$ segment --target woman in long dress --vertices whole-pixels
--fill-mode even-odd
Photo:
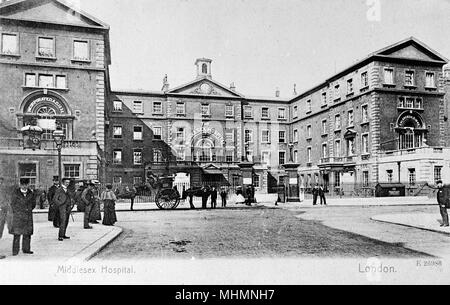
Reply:
[[[245,200],[246,201],[243,195],[243,192],[241,188],[239,188],[236,193],[237,197],[236,198],[236,204],[245,204]]]
[[[110,226],[114,225],[117,221],[117,218],[115,208],[115,203],[117,199],[117,198],[113,191],[112,190],[112,185],[107,185],[107,190],[104,191],[101,195],[101,200],[103,201],[104,205],[104,210],[103,225]]]

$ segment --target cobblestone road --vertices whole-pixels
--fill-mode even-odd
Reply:
[[[356,208],[303,209],[292,211],[259,207],[261,208],[194,211],[159,211],[132,213],[119,213],[119,226],[124,227],[124,233],[113,243],[101,252],[94,260],[107,259],[183,258],[232,258],[247,257],[256,258],[269,257],[309,257],[313,258],[334,257],[350,258],[369,257],[408,258],[428,256],[423,252],[405,248],[404,240],[409,239],[409,229],[371,221],[370,216],[387,212],[411,209],[407,207],[362,209]],[[449,237],[429,233],[415,232],[417,240],[432,235],[431,242],[439,242]],[[423,249],[431,250],[431,246]]]

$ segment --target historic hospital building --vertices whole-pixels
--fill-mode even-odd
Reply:
[[[410,38],[376,52],[306,92],[284,99],[277,93],[272,97],[251,97],[238,92],[235,85],[224,85],[213,78],[213,60],[198,58],[193,66],[193,80],[186,84],[170,87],[168,77],[164,77],[161,91],[116,91],[110,88],[108,68],[110,64],[109,26],[87,14],[59,0],[11,0],[0,4],[0,104],[0,169],[3,177],[31,177],[35,184],[47,185],[57,172],[57,158],[52,136],[55,126],[61,126],[66,136],[63,151],[63,176],[81,179],[99,179],[104,182],[135,184],[142,182],[151,175],[177,175],[189,180],[191,185],[214,184],[242,185],[241,162],[247,159],[254,164],[253,183],[260,192],[269,192],[273,186],[287,181],[284,163],[298,163],[298,184],[307,188],[317,182],[333,187],[365,189],[379,182],[403,182],[413,189],[417,183],[432,182],[439,178],[450,179],[449,120],[450,68],[444,69],[447,59],[416,39]],[[34,150],[24,149],[25,141],[20,129],[36,123],[43,131],[40,147]]]

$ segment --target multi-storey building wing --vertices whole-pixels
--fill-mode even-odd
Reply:
[[[0,101],[2,109],[0,113],[0,170],[2,176],[18,178],[27,177],[32,179],[33,184],[50,184],[53,176],[58,174],[57,152],[51,135],[58,125],[63,129],[66,139],[63,149],[63,173],[64,177],[97,179],[102,177],[100,173],[105,145],[104,129],[105,115],[104,107],[109,89],[108,67],[110,63],[109,38],[109,27],[95,18],[63,1],[51,0],[30,0],[26,1],[7,1],[0,4]],[[20,130],[25,126],[35,124],[43,129],[41,149],[31,150],[24,150],[24,143]]]
[[[444,110],[443,67],[448,60],[414,38],[410,38],[372,54],[362,61],[335,75],[311,90],[299,96],[292,101],[292,107],[299,110],[299,117],[292,122],[294,133],[299,135],[298,141],[294,140],[297,149],[302,151],[300,159],[300,175],[304,185],[309,186],[314,183],[324,183],[332,187],[341,188],[347,186],[354,189],[355,184],[360,188],[371,187],[380,182],[401,182],[414,187],[419,181],[433,183],[435,179],[442,177],[444,171],[448,172],[448,153],[444,148]]]
[[[289,104],[278,97],[262,99],[258,98],[247,98],[237,92],[233,84],[228,87],[214,80],[211,73],[211,60],[203,58],[196,61],[197,77],[190,83],[171,89],[165,77],[161,92],[146,92],[114,91],[108,110],[109,122],[107,131],[108,155],[108,164],[114,165],[108,169],[110,182],[121,183],[138,183],[146,179],[146,171],[156,175],[173,174],[184,174],[189,176],[190,182],[194,185],[200,185],[204,183],[222,183],[240,185],[241,179],[239,164],[245,157],[258,163],[256,177],[258,188],[267,188],[267,170],[271,163],[278,172],[278,153],[280,145],[286,147],[288,140],[288,122]],[[281,125],[283,130],[281,137],[279,131]],[[262,165],[261,155],[266,157]]]

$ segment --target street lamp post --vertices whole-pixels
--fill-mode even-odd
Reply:
[[[65,136],[63,131],[59,126],[53,133],[53,138],[57,148],[58,154],[58,175],[60,186],[62,183],[62,161],[61,152],[64,140],[65,140]]]

